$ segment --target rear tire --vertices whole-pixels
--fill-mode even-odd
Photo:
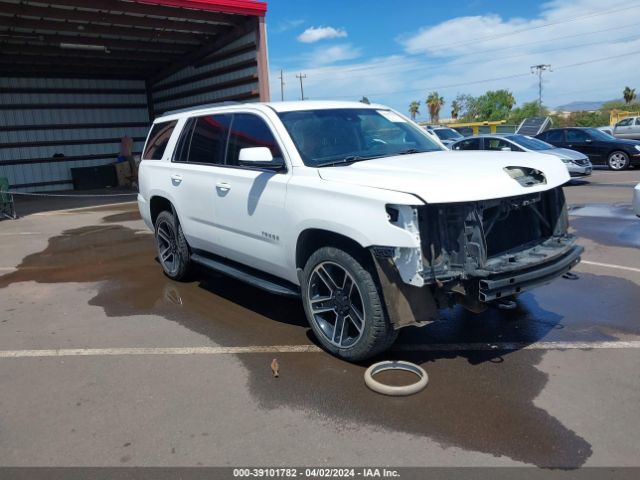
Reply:
[[[334,247],[323,247],[316,251],[308,260],[303,271],[301,288],[305,312],[310,325],[317,339],[326,350],[335,355],[350,361],[364,360],[384,351],[390,347],[398,336],[390,323],[374,275],[349,253]]]
[[[165,274],[170,278],[176,280],[186,280],[191,270],[190,254],[188,245],[182,231],[181,227],[171,212],[163,211],[158,216],[155,223],[155,241],[158,254],[158,258]]]
[[[611,170],[618,171],[626,169],[629,165],[629,156],[625,152],[621,151],[615,151],[610,154],[607,162],[608,166]]]

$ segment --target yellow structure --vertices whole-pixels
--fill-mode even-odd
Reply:
[[[445,125],[448,127],[455,128],[464,127],[468,127],[472,128],[473,134],[478,136],[479,132],[479,128],[483,126],[488,126],[490,129],[490,133],[495,134],[498,125],[502,125],[506,123],[506,120],[499,121],[490,121],[478,122],[456,123],[449,123]]]
[[[610,125],[613,126],[621,120],[627,117],[632,116],[640,116],[640,112],[631,112],[613,109],[610,113]]]

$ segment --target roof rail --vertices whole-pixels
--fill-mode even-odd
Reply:
[[[199,105],[180,109],[166,111],[157,117],[158,118],[174,114],[188,112],[208,108],[224,106],[231,105],[236,105],[242,103],[237,101],[224,101],[222,102],[212,103]]]

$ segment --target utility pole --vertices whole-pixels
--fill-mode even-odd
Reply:
[[[545,64],[535,65],[530,67],[531,69],[531,73],[533,74],[537,73],[538,76],[539,90],[538,107],[539,115],[542,115],[542,75],[545,70],[551,71],[551,65]]]
[[[302,100],[306,99],[305,98],[304,96],[303,83],[303,79],[308,77],[304,74],[300,73],[299,75],[296,75],[296,79],[297,77],[300,81],[301,99]]]
[[[283,71],[281,68],[280,73],[280,77],[277,77],[280,79],[281,93],[281,101],[284,101],[284,87],[285,83],[284,80]]]

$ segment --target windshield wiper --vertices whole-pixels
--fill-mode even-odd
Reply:
[[[367,160],[374,158],[378,158],[380,156],[358,156],[354,155],[352,156],[348,156],[342,159],[329,161],[316,165],[316,167],[339,166],[348,165],[352,164],[356,162]]]
[[[423,153],[424,151],[413,148],[405,150],[404,150],[397,153],[397,155],[402,155],[419,153]]]

